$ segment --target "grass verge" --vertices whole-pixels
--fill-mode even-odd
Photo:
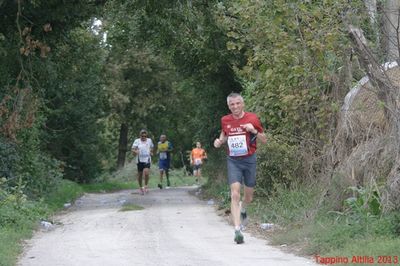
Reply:
[[[51,220],[50,217],[58,210],[63,207],[65,203],[74,201],[78,196],[82,195],[83,191],[81,187],[75,183],[67,180],[61,180],[54,191],[39,201],[30,201],[22,194],[7,194],[2,200],[0,206],[0,266],[11,266],[16,264],[18,255],[22,252],[23,244],[23,240],[31,237],[34,231],[39,225],[39,221],[44,220]]]
[[[130,211],[143,210],[144,208],[144,207],[130,203],[128,204],[124,204],[120,210],[118,211]]]
[[[311,258],[316,262],[316,255],[323,258],[336,257],[347,258],[348,262],[343,264],[335,263],[335,265],[358,265],[362,264],[375,265],[389,264],[393,266],[396,259],[400,260],[399,246],[400,242],[400,214],[392,213],[379,216],[375,216],[364,212],[332,212],[331,202],[320,202],[322,190],[316,186],[303,186],[299,185],[288,189],[279,186],[268,198],[256,196],[252,204],[248,206],[247,210],[253,224],[270,223],[276,224],[273,230],[262,230],[258,227],[256,231],[266,237],[272,245],[284,246],[287,251]],[[226,195],[227,191],[225,187],[216,185],[208,185],[203,187],[207,189],[206,193],[223,200],[223,202],[229,202],[229,197],[225,199],[220,195]],[[367,257],[371,257],[373,261],[361,262]],[[226,203],[224,208],[230,208]],[[264,195],[263,192],[257,195]]]
[[[90,193],[101,193],[117,191],[127,189],[135,189],[139,188],[137,180],[137,171],[135,163],[132,162],[127,164],[124,168],[118,171],[111,175],[106,175],[101,178],[95,182],[91,184],[85,184],[81,185],[84,191]],[[185,175],[183,169],[174,169],[169,171],[170,181],[171,187],[191,186],[196,184],[195,178],[192,176]],[[157,186],[160,182],[160,176],[157,165],[153,164],[150,169],[149,188],[158,188]],[[163,187],[167,186],[165,174],[163,180]]]

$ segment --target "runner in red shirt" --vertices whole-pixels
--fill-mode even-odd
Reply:
[[[233,223],[235,227],[235,236],[234,240],[238,245],[244,242],[241,230],[247,222],[246,206],[252,201],[253,197],[254,189],[256,182],[256,158],[257,140],[266,144],[266,139],[261,122],[256,114],[244,111],[244,102],[242,96],[237,93],[231,93],[227,98],[227,103],[230,110],[231,114],[222,117],[221,122],[222,131],[219,137],[214,142],[214,147],[219,148],[222,144],[227,143],[227,161],[228,177],[231,193],[231,211]],[[244,183],[244,192],[242,205],[240,203],[241,195],[240,195],[241,183]]]

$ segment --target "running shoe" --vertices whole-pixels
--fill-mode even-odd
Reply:
[[[146,194],[150,192],[149,191],[146,185],[144,188],[144,191]]]
[[[158,186],[161,190],[163,188],[162,184],[158,184]]]
[[[145,190],[144,189],[142,186],[140,189],[140,194],[143,195],[144,195]]]
[[[235,235],[234,240],[237,244],[241,244],[244,243],[244,238],[240,230],[235,230]]]

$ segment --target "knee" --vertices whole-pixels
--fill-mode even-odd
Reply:
[[[231,200],[235,202],[239,202],[240,200],[240,192],[238,191],[231,191]]]
[[[253,195],[245,195],[245,202],[248,203],[252,202],[253,198]]]

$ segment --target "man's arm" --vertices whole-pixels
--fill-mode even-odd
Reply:
[[[153,156],[153,152],[154,146],[152,139],[150,139],[150,155]]]
[[[258,139],[261,143],[265,144],[267,141],[267,139],[265,133],[261,132],[258,132],[257,135],[257,141]]]
[[[131,150],[133,155],[138,155],[139,154],[139,150],[138,147],[132,147],[132,149]]]
[[[244,124],[240,126],[246,130],[246,131],[251,133],[257,136],[257,141],[258,139],[261,143],[265,144],[267,141],[265,133],[261,132],[262,130],[262,128],[258,126],[257,128],[252,124],[250,123],[246,123],[248,124]]]
[[[135,140],[134,143],[132,145],[131,150],[133,155],[135,156],[139,154],[139,151],[138,146]]]
[[[221,147],[223,143],[224,144],[226,142],[227,138],[224,132],[225,131],[221,131],[219,138],[215,139],[214,143],[214,147],[217,148]]]

